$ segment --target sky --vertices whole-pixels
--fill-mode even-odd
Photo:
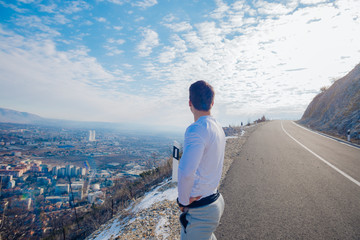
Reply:
[[[212,113],[223,126],[240,124],[265,116],[272,119],[300,119],[307,106],[323,86],[330,86],[331,82],[345,75],[360,62],[360,0],[290,0],[286,1],[244,0],[237,1],[213,0],[95,0],[90,1],[22,0],[0,0],[0,107],[37,114],[43,117],[72,120],[128,123],[158,127],[183,129],[194,121],[188,106],[188,87],[197,80],[206,80],[216,89],[215,103]]]

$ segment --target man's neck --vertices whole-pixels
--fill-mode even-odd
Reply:
[[[211,115],[211,111],[204,111],[194,110],[193,114],[194,116],[194,122],[196,122],[200,117],[205,116],[209,116]]]

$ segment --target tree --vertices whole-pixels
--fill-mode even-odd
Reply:
[[[326,86],[324,86],[320,88],[321,93],[322,93],[326,91],[327,91],[328,87]]]

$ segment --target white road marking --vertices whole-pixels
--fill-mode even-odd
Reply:
[[[318,133],[309,129],[306,128],[292,121],[291,121],[293,124],[310,132],[318,135],[331,140],[341,144],[345,145],[349,147],[356,148],[354,149],[360,150],[360,148],[356,147],[344,142],[339,141],[334,139]]]
[[[281,122],[281,126],[283,131],[292,139],[308,151],[318,158],[326,164],[348,179],[360,187],[360,182],[356,180],[346,173],[339,169],[335,166],[330,163],[320,156],[308,148],[293,137],[284,129],[282,121]]]

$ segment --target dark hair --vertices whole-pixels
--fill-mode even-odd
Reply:
[[[209,111],[211,107],[211,105],[214,99],[215,93],[212,86],[206,82],[202,80],[201,80],[192,84],[189,89],[189,96],[190,100],[195,108],[196,109],[200,111]]]

